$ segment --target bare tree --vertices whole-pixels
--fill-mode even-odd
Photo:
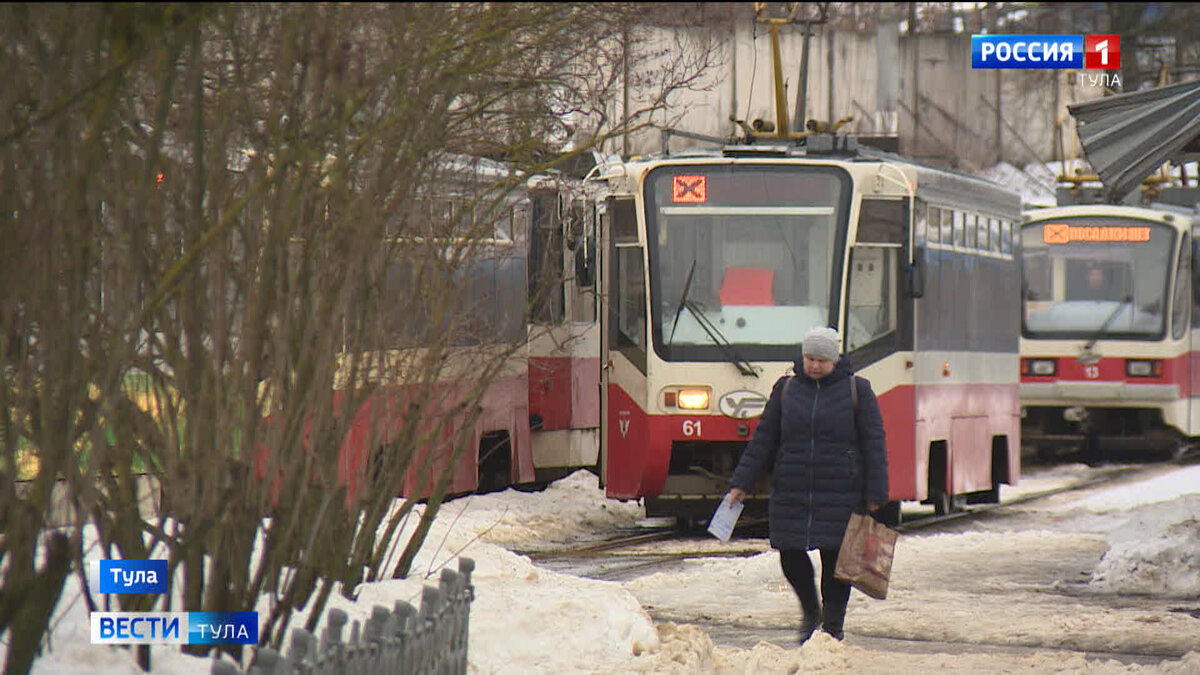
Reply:
[[[8,636],[6,673],[28,672],[67,578],[94,544],[109,558],[169,557],[170,588],[166,597],[118,595],[120,610],[243,611],[265,593],[274,601],[259,641],[279,645],[293,610],[311,604],[310,628],[337,584],[350,596],[361,579],[405,574],[449,485],[479,401],[523,341],[528,299],[471,295],[472,274],[492,279],[520,257],[494,235],[526,178],[565,160],[555,147],[571,137],[571,157],[647,120],[673,89],[689,84],[710,58],[703,51],[666,55],[647,105],[612,116],[620,35],[634,18],[631,5],[489,4],[250,6],[168,5],[3,6],[0,10],[0,64],[8,78],[0,99],[0,485],[0,635]],[[162,487],[162,509],[150,513],[140,502],[146,476]],[[399,543],[402,521],[422,499],[428,504],[416,533]],[[506,160],[503,169],[487,170],[463,155]],[[508,309],[493,321],[471,299]],[[110,600],[87,597],[92,610]]]

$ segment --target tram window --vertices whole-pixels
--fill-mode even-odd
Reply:
[[[581,202],[577,201],[564,209],[565,225],[568,250],[574,251],[579,245],[585,233],[585,213],[584,206]]]
[[[494,217],[493,222],[494,237],[499,240],[506,241],[512,241],[514,214],[514,208],[504,205]]]
[[[977,216],[970,214],[964,215],[965,228],[965,240],[962,245],[969,249],[976,249],[976,243],[977,225],[976,227]]]
[[[1027,256],[1023,261],[1022,270],[1022,284],[1024,301],[1043,301],[1051,299],[1047,290],[1051,288],[1052,280],[1052,275],[1049,257],[1043,254]]]
[[[965,245],[965,213],[955,210],[952,215],[953,221],[953,245],[957,247],[961,247]]]
[[[558,323],[564,320],[563,253],[564,242],[557,195],[538,195],[533,201],[532,226],[529,239],[528,278],[528,291],[533,321],[541,323]]]
[[[1191,279],[1191,268],[1190,245],[1185,232],[1177,264],[1177,273],[1172,304],[1172,339],[1179,339],[1183,337],[1186,331],[1190,306],[1188,289]]]
[[[897,273],[900,249],[895,247],[881,247],[856,245],[851,252],[848,299],[847,342],[848,350],[852,352],[885,336],[893,333],[897,327]]]
[[[905,208],[906,202],[902,200],[865,199],[861,202],[860,209],[857,242],[890,243],[900,244],[904,242],[905,222]]]
[[[981,215],[977,217],[977,246],[982,251],[988,251],[991,247],[989,236],[990,232],[988,224],[988,219]]]
[[[1001,224],[999,219],[989,219],[990,239],[990,251],[998,253],[1002,251],[1001,240]]]
[[[1012,252],[1012,222],[1007,220],[1001,222],[1001,237],[1000,241],[1001,247],[1001,252],[1006,254]]]
[[[610,199],[608,208],[612,229],[612,235],[614,243],[634,243],[638,241],[636,213],[633,199]]]
[[[929,213],[933,209],[929,209],[924,201],[918,200],[915,213],[914,224],[916,230],[914,234],[914,240],[918,243],[925,243],[927,236],[927,224]]]
[[[1191,265],[1192,285],[1192,309],[1191,324],[1193,328],[1200,328],[1200,237],[1196,236],[1196,231],[1193,231],[1193,235],[1191,239],[1192,255]]]
[[[941,209],[941,243],[947,245],[953,244],[953,213],[949,210],[945,209]]]
[[[940,240],[940,209],[930,206],[927,210],[926,224],[925,228],[926,236],[927,243],[938,243]]]
[[[574,276],[574,296],[571,303],[571,320],[577,322],[595,322],[596,298],[595,290],[596,276],[596,233],[598,229],[598,215],[594,204],[584,210],[580,238],[575,247],[571,263]]]
[[[616,330],[615,341],[616,348],[627,356],[633,364],[644,372],[646,367],[646,298],[644,278],[644,263],[643,250],[639,247],[618,247],[613,260],[615,264],[614,278],[615,282],[614,307],[616,316],[613,323]]]

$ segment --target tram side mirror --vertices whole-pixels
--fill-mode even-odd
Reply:
[[[584,245],[576,247],[574,251],[575,271],[577,286],[581,288],[593,288],[595,281],[595,236],[588,236],[584,241]]]
[[[924,252],[923,247],[917,249],[914,258],[914,262],[906,265],[906,284],[910,297],[915,298],[919,298],[923,297],[925,288],[925,279],[923,259],[924,259]]]

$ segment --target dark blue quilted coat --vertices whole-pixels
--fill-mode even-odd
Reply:
[[[772,471],[772,490],[769,503],[770,542],[775,549],[837,548],[840,544],[851,512],[866,513],[866,502],[887,503],[888,485],[884,427],[878,404],[869,382],[863,378],[851,379],[853,373],[846,358],[841,359],[830,374],[816,381],[803,373],[802,358],[796,358],[794,382],[787,387],[788,375],[776,382],[757,428],[732,475],[731,484],[748,492],[764,471]],[[850,382],[858,382],[858,406],[855,414],[851,397]]]

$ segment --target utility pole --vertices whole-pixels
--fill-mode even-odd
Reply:
[[[913,155],[917,155],[920,124],[919,87],[919,68],[920,58],[919,41],[916,34],[916,18],[915,3],[909,3],[909,15],[908,32],[911,48],[913,68],[912,87],[913,104],[912,108],[913,128],[912,147],[908,152]]]
[[[810,44],[813,26],[828,23],[828,3],[816,3],[819,11],[819,18],[814,20],[807,19],[803,21],[803,41],[801,61],[797,90],[797,98],[793,116],[793,131],[804,132],[807,113],[807,90]],[[794,3],[792,17],[796,15],[800,3]],[[830,74],[830,81],[832,85],[832,51],[829,55],[831,69]],[[832,107],[830,107],[829,122],[833,121]],[[832,86],[828,97],[832,102]]]
[[[799,77],[798,79],[796,104],[793,116],[794,131],[803,131],[805,126],[809,51],[811,36],[810,24],[805,21],[804,26],[803,42]]]

